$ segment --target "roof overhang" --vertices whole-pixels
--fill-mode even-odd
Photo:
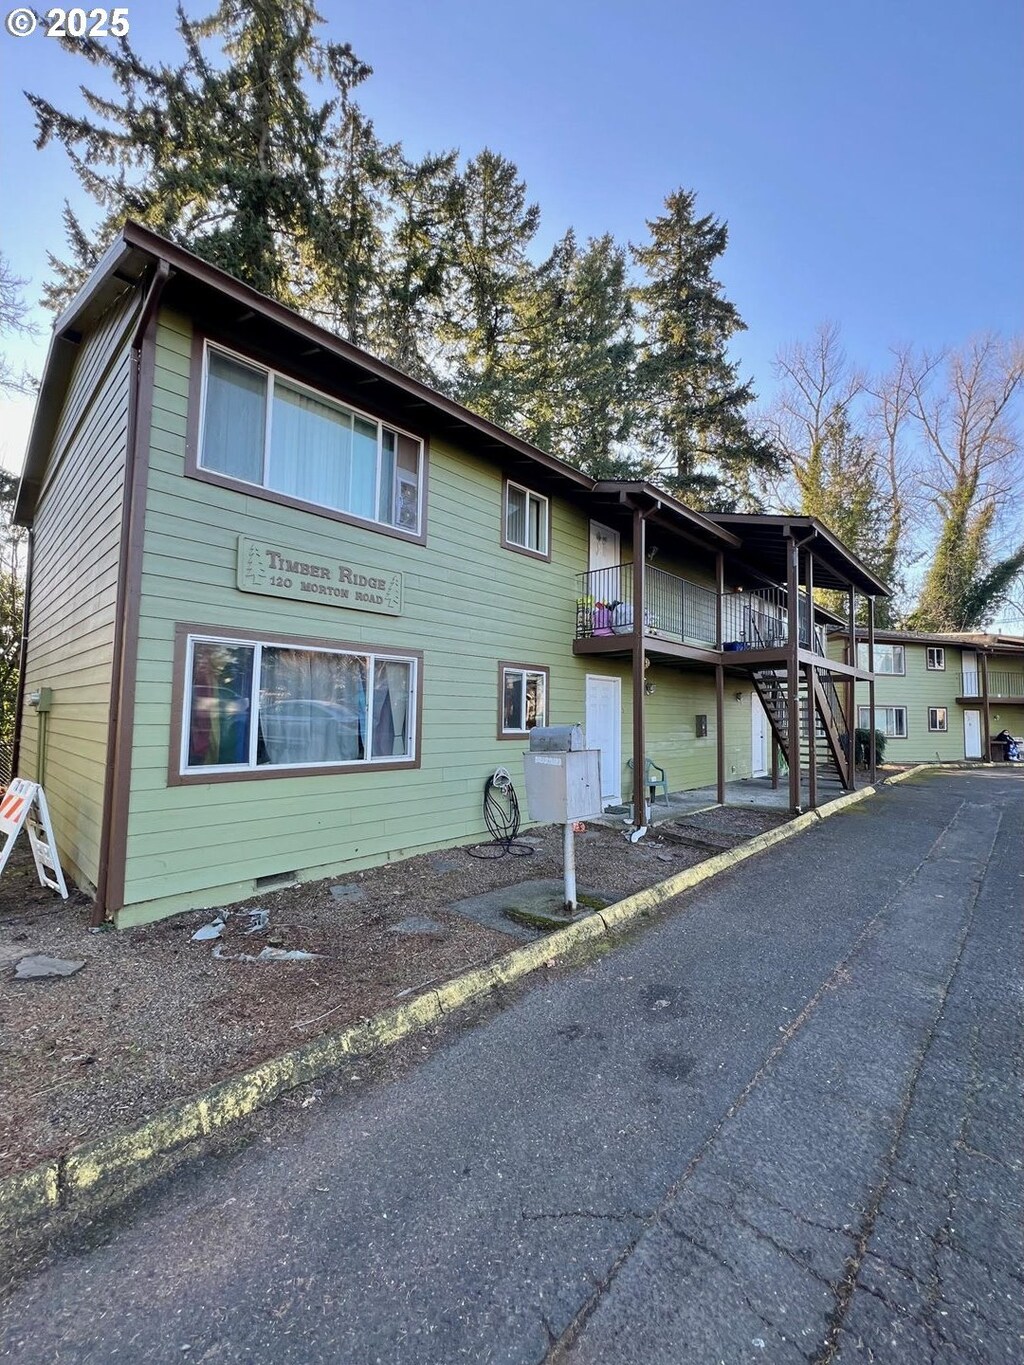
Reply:
[[[740,537],[742,555],[777,582],[786,583],[788,545],[791,539],[812,552],[815,558],[814,587],[826,590],[846,590],[852,587],[868,597],[890,597],[892,590],[816,518],[791,515],[733,514],[710,513],[708,518]]]

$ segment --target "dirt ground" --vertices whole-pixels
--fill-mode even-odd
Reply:
[[[247,934],[253,920],[244,912],[228,916],[220,940],[196,942],[192,933],[215,919],[217,911],[192,912],[139,929],[89,931],[89,900],[75,891],[67,902],[38,885],[30,854],[19,846],[0,884],[0,1178],[107,1132],[132,1126],[164,1106],[323,1033],[341,1029],[505,952],[533,934],[511,924],[506,934],[448,908],[467,896],[532,880],[561,877],[561,829],[548,826],[526,832],[527,855],[480,859],[463,849],[427,854],[375,869],[261,895],[230,909],[268,911],[266,929]],[[577,873],[581,889],[592,888],[610,900],[619,899],[786,820],[785,812],[722,807],[658,826],[639,844],[627,842],[621,827],[591,826],[577,840]],[[73,976],[15,980],[16,963],[35,952],[85,963]],[[257,954],[266,947],[317,954],[306,961],[231,961],[238,953]]]

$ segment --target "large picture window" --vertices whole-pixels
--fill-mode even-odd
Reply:
[[[205,354],[204,393],[198,464],[201,470],[265,489],[280,496],[414,534],[421,530],[422,441],[351,409],[278,374],[209,345]]]
[[[181,774],[414,762],[418,660],[412,657],[190,636],[187,643]]]
[[[877,706],[875,711],[876,721],[876,728],[889,738],[907,738],[907,708],[903,706]],[[870,720],[870,708],[862,705],[858,710],[858,726],[863,729],[869,728]]]
[[[537,726],[544,726],[547,722],[548,669],[504,664],[500,668],[500,712],[499,737],[521,736]]]
[[[905,675],[905,653],[903,645],[876,643],[874,647],[874,674],[879,675],[901,676]],[[868,671],[868,646],[866,642],[858,642],[857,648],[858,668]]]

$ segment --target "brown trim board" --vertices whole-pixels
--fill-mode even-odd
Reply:
[[[125,474],[108,733],[97,890],[91,919],[94,927],[123,905],[135,700],[145,511],[148,489],[149,451],[156,364],[156,337],[160,299],[171,273],[168,263],[160,261],[149,283],[132,343],[132,380],[130,389]]]

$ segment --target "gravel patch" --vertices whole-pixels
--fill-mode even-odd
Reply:
[[[191,912],[140,929],[89,931],[89,900],[75,891],[66,903],[38,884],[28,849],[17,849],[0,882],[0,1072],[5,1102],[0,1108],[0,1177],[106,1133],[133,1126],[161,1108],[281,1052],[374,1015],[420,991],[503,954],[534,933],[510,922],[499,930],[447,909],[468,896],[562,874],[562,829],[549,827],[529,831],[527,856],[475,857],[465,848],[424,855],[354,874],[341,883],[330,879],[262,894],[228,909],[267,911],[265,929],[247,932],[264,917],[213,911]],[[640,843],[630,844],[620,828],[593,824],[577,842],[577,878],[618,899],[704,860],[713,850],[663,840],[657,827]],[[723,809],[687,817],[700,831],[749,837],[786,819],[779,812]],[[33,954],[86,963],[73,976],[15,980],[16,962]],[[245,961],[267,948],[317,954],[308,961]],[[224,930],[214,941],[192,941],[192,935],[222,915]]]

